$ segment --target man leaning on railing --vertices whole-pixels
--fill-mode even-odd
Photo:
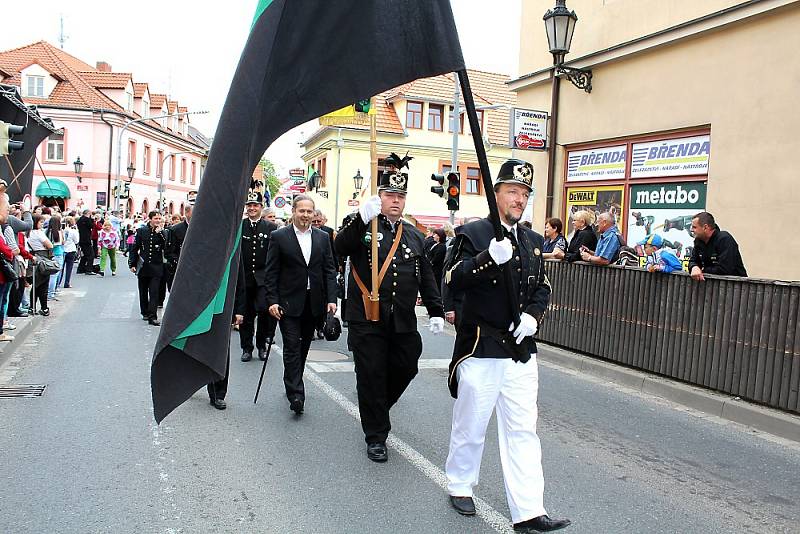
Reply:
[[[604,212],[599,215],[597,220],[600,237],[595,252],[583,246],[580,253],[582,260],[596,265],[605,266],[615,262],[618,257],[621,244],[618,231],[615,225],[615,216],[609,212]]]
[[[707,212],[701,212],[694,216],[691,223],[692,232],[695,237],[694,246],[689,263],[689,269],[692,279],[699,281],[705,281],[704,274],[710,274],[748,277],[742,260],[737,243],[730,233],[720,230],[715,221],[713,215]]]

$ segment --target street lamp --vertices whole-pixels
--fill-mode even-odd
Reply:
[[[128,178],[127,183],[131,183],[134,177],[136,169],[132,161],[127,168],[127,172]]]
[[[547,35],[549,50],[554,59],[555,75],[563,74],[577,87],[589,93],[592,89],[592,70],[564,66],[564,57],[569,53],[572,39],[578,18],[574,11],[570,11],[565,4],[566,0],[556,0],[556,6],[546,12],[543,18]]]
[[[80,183],[82,182],[81,173],[84,166],[84,162],[81,162],[79,155],[76,160],[76,161],[73,162],[74,168],[78,182]]]
[[[355,190],[356,190],[353,195],[353,199],[355,200],[362,189],[363,181],[363,177],[360,173],[360,169],[357,170],[357,174],[353,177]]]

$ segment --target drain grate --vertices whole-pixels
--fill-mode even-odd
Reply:
[[[43,392],[47,385],[6,385],[4,386],[0,386],[0,398],[29,398],[42,396]]]

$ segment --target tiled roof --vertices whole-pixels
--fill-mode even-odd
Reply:
[[[180,107],[180,105],[177,109],[179,113],[186,113],[188,111],[188,107]]]
[[[23,98],[25,103],[43,106],[60,106],[84,109],[98,109],[113,110],[133,118],[140,118],[137,113],[127,111],[98,89],[125,89],[133,76],[129,73],[100,72],[93,67],[45,41],[40,41],[35,43],[7,51],[0,51],[0,71],[6,73],[2,83],[21,87],[21,70],[35,62],[49,72],[58,82],[48,98]],[[151,95],[151,108],[160,108],[166,102],[166,95]],[[135,97],[141,97],[148,88],[147,83],[134,83]],[[154,121],[147,121],[151,126],[163,130],[167,130]],[[171,110],[177,109],[177,102],[172,102]]]
[[[147,83],[134,83],[134,97],[137,98],[142,98],[147,90],[149,90],[149,87]]]
[[[95,88],[106,89],[125,89],[131,81],[132,75],[129,73],[121,73],[92,71],[78,71],[77,74],[85,81]]]
[[[176,101],[167,101],[168,113],[172,114],[176,112],[177,110],[177,106],[178,102]]]
[[[378,115],[378,131],[403,134],[404,130],[392,103],[397,100],[417,99],[429,102],[449,103],[453,101],[455,80],[454,74],[450,73],[433,77],[419,79],[386,91],[376,96]],[[516,94],[508,89],[506,83],[510,78],[505,75],[469,69],[468,73],[476,107],[480,107],[501,104],[512,106],[516,103]],[[510,110],[506,108],[484,110],[484,134],[494,144],[507,145],[509,141],[509,130]],[[363,127],[348,125],[350,129]],[[461,100],[462,110],[464,104],[463,95]]]
[[[166,102],[167,98],[165,94],[161,94],[151,93],[150,108],[161,108]]]

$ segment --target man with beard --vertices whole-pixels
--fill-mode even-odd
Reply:
[[[551,290],[542,259],[543,236],[518,224],[533,188],[533,168],[530,163],[513,159],[502,164],[494,189],[500,219],[505,237],[499,241],[495,239],[493,220],[483,219],[463,226],[455,239],[451,264],[446,266],[445,282],[454,293],[463,295],[463,306],[448,378],[451,395],[455,397],[449,453],[446,463],[446,472],[451,504],[461,515],[474,515],[473,488],[477,485],[486,431],[492,412],[496,411],[503,473],[507,498],[515,531],[530,533],[557,530],[570,525],[569,520],[555,520],[548,517],[543,504],[544,483],[539,439],[536,433],[537,413],[538,374],[534,336],[547,308]],[[509,302],[503,272],[508,262],[510,266],[513,302]],[[520,323],[515,325],[512,307],[520,312]]]
[[[241,244],[241,259],[244,275],[244,307],[243,320],[239,327],[240,346],[242,350],[241,362],[251,361],[254,348],[253,339],[255,334],[255,346],[258,350],[259,360],[266,360],[266,343],[272,343],[276,327],[276,321],[268,314],[266,296],[266,260],[272,232],[277,228],[277,224],[262,219],[263,198],[260,192],[251,189],[248,195],[246,206],[247,217],[242,221]]]
[[[382,174],[379,184],[379,194],[368,199],[360,209],[346,219],[335,240],[338,256],[350,258],[346,318],[348,322],[348,344],[353,349],[360,416],[367,446],[367,457],[374,462],[387,462],[386,439],[391,428],[389,412],[418,372],[418,363],[422,350],[422,341],[418,329],[415,309],[417,294],[421,296],[430,317],[430,331],[437,335],[444,329],[444,316],[440,293],[431,265],[424,253],[424,237],[415,227],[402,219],[408,185],[408,175],[399,171],[409,158],[400,159],[395,153],[389,158],[395,169]],[[365,303],[371,304],[368,288],[371,284],[371,221],[378,217],[378,248],[379,284],[378,321],[372,316],[375,305],[365,310]]]

